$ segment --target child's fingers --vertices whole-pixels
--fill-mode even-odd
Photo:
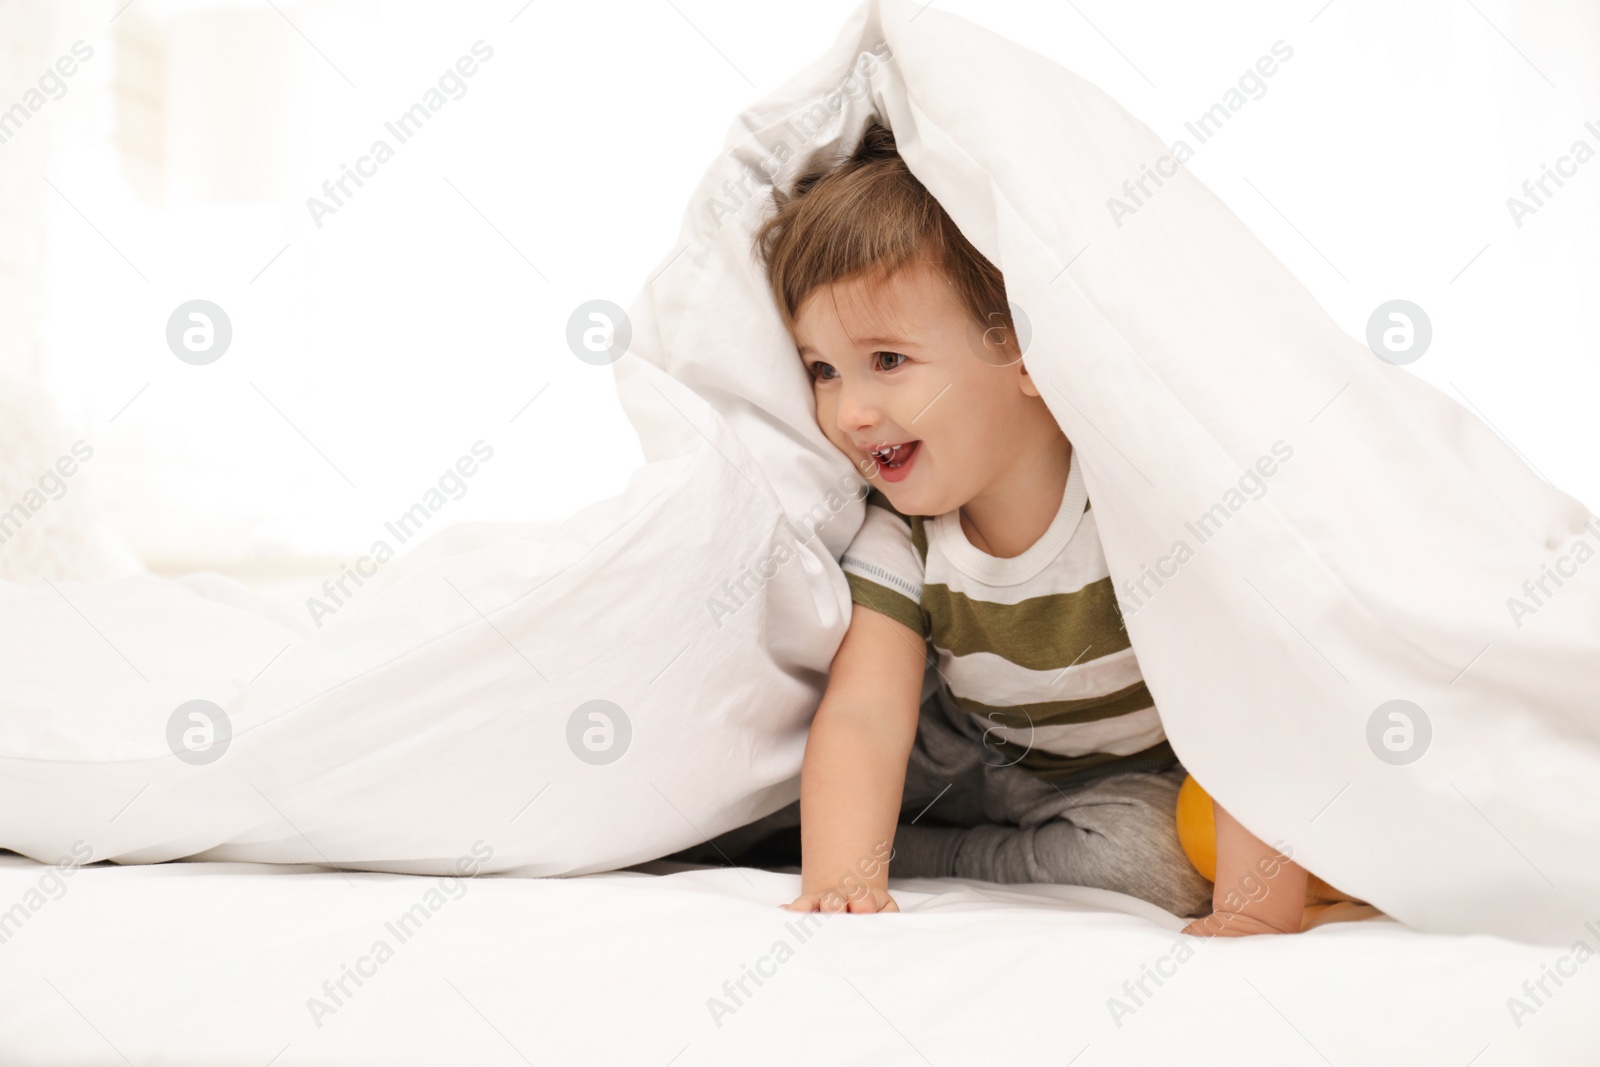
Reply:
[[[1255,916],[1242,913],[1219,911],[1190,923],[1183,929],[1182,933],[1206,937],[1240,937],[1267,934],[1279,934],[1295,932],[1278,929]]]
[[[860,900],[852,902],[850,910],[856,913],[880,913],[898,911],[898,905],[886,891],[880,890],[875,890],[870,893],[863,895]]]
[[[831,892],[823,895],[819,909],[825,913],[843,913],[849,910],[849,900],[841,894],[836,892]]]
[[[826,892],[819,894],[802,894],[790,903],[778,905],[787,910],[803,912],[856,913],[899,912],[898,904],[886,891],[877,890],[870,893],[860,894],[853,899],[840,892]]]

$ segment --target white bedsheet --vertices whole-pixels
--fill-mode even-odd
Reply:
[[[1180,939],[1181,920],[1130,896],[1077,887],[1004,886],[955,880],[892,880],[902,915],[827,917],[802,941],[795,915],[777,907],[796,893],[797,873],[671,865],[553,880],[494,875],[465,879],[334,871],[310,866],[186,862],[77,868],[59,892],[6,927],[0,951],[0,1064],[386,1065],[641,1064],[1045,1064],[1102,1065],[1211,1063],[1452,1065],[1594,1064],[1600,1043],[1600,962],[1585,962],[1518,1025],[1506,1001],[1556,965],[1565,952],[1488,936],[1423,935],[1385,918],[1325,927],[1292,938]],[[394,948],[331,1013],[315,1020],[308,1003],[382,941]],[[13,910],[51,868],[14,855],[0,855],[0,907]],[[388,926],[432,893],[436,904],[402,942]],[[723,988],[758,966],[769,974],[735,1005]],[[1158,969],[1168,974],[1143,997],[1123,987]],[[731,1007],[718,1021],[707,1004],[715,996]],[[793,956],[761,961],[783,940]],[[1172,954],[1181,939],[1194,953],[1179,963]],[[1113,1017],[1112,997],[1130,1009]]]

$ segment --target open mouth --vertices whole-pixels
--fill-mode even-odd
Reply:
[[[870,454],[878,466],[879,472],[890,480],[898,480],[897,475],[903,475],[917,453],[921,442],[914,440],[894,445],[872,450]]]

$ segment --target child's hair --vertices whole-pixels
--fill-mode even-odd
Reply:
[[[913,259],[921,259],[954,287],[958,297],[982,328],[1003,326],[1007,339],[1015,336],[1001,272],[964,237],[945,211],[909,169],[897,151],[893,132],[876,121],[867,126],[858,149],[842,159],[813,159],[787,192],[775,185],[773,195],[776,211],[756,230],[755,247],[765,265],[769,283],[786,327],[793,333],[797,311],[808,295],[819,287],[860,276],[879,282]]]

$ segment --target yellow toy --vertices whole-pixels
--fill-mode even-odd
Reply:
[[[1179,791],[1176,807],[1176,819],[1178,838],[1185,854],[1194,867],[1208,880],[1214,882],[1216,877],[1216,832],[1214,804],[1212,799],[1191,775],[1186,777]]]

